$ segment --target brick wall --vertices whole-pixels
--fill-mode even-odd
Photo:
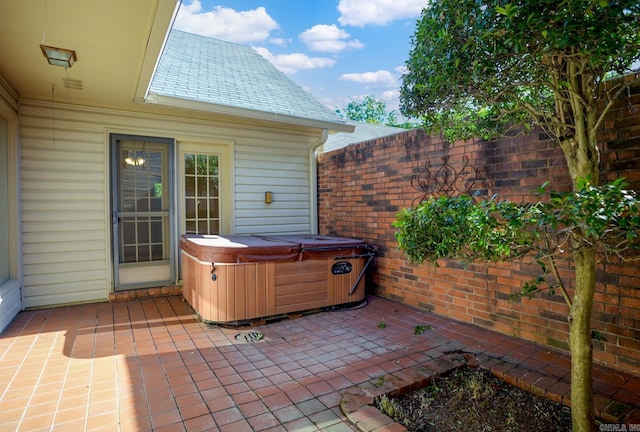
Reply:
[[[568,351],[567,307],[560,295],[545,294],[515,302],[509,301],[509,295],[519,290],[537,268],[525,263],[472,264],[465,266],[451,260],[441,260],[437,269],[432,264],[412,265],[397,248],[392,222],[400,209],[411,205],[421,194],[411,186],[411,179],[430,162],[432,172],[442,165],[442,156],[459,171],[463,166],[463,155],[468,156],[470,165],[485,167],[489,195],[496,193],[502,198],[532,200],[532,190],[548,179],[554,189],[569,189],[570,183],[562,150],[543,134],[538,132],[523,136],[486,142],[482,140],[448,143],[436,137],[428,136],[421,130],[414,130],[318,155],[319,233],[360,238],[378,246],[379,256],[367,283],[371,292],[382,297],[431,311],[435,313]],[[592,327],[602,332],[607,341],[594,341],[596,361],[635,373],[640,373],[640,262],[626,263],[614,261],[599,266]],[[601,138],[603,181],[625,176],[635,190],[640,190],[640,89],[636,87],[632,95],[621,99],[608,116]],[[573,283],[570,270],[563,270],[568,288],[572,291]]]

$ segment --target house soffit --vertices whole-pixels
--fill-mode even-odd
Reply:
[[[59,101],[91,106],[128,107],[145,94],[164,42],[177,8],[178,0],[134,0],[84,1],[68,0],[19,1],[1,0],[0,20],[0,73],[18,94],[21,98]],[[39,48],[41,44],[73,50],[77,53],[77,62],[70,68],[49,65]]]

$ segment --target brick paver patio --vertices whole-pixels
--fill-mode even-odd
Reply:
[[[490,369],[506,380],[536,393],[570,404],[568,355],[371,296],[364,307],[310,314],[253,327],[223,328],[202,324],[178,295],[123,302],[79,305],[21,313],[0,337],[0,431],[293,431],[391,431],[404,430],[370,405],[374,396],[421,382],[431,375],[466,362]],[[640,378],[597,365],[594,372],[596,411],[611,422],[640,423]],[[265,337],[253,342],[235,336],[259,332]],[[415,326],[425,326],[423,334],[414,334]]]

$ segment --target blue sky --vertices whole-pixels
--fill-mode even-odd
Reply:
[[[180,30],[251,46],[319,100],[332,109],[345,107],[350,101],[360,101],[363,96],[370,95],[385,101],[389,110],[398,110],[398,94],[402,72],[410,49],[410,40],[423,7],[428,3],[424,0],[183,0],[174,27]]]

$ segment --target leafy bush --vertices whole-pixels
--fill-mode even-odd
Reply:
[[[606,256],[616,255],[623,259],[636,259],[640,250],[640,203],[634,191],[625,189],[627,185],[623,178],[601,186],[594,186],[586,181],[579,182],[579,189],[575,192],[546,192],[546,184],[538,190],[540,200],[534,203],[514,203],[510,201],[497,201],[495,195],[492,199],[477,201],[468,195],[431,197],[416,207],[402,210],[394,223],[399,248],[404,251],[412,262],[421,263],[428,261],[436,265],[440,258],[451,258],[467,261],[506,261],[528,256],[533,257],[542,270],[543,276],[551,272],[557,277],[556,284],[550,284],[551,289],[563,285],[556,270],[556,260],[561,260],[585,247],[597,245]],[[535,291],[546,278],[541,276],[524,286],[525,294]]]

